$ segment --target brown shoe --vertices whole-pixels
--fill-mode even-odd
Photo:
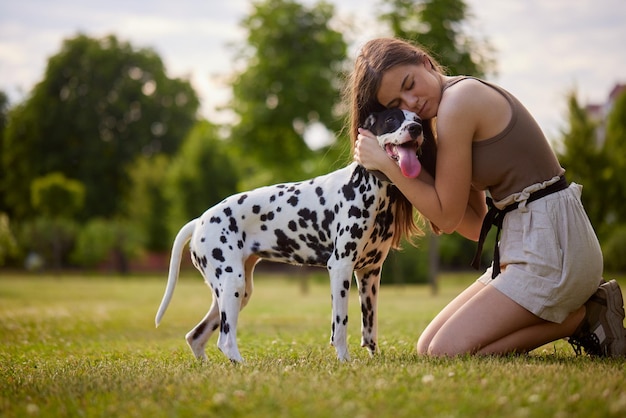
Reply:
[[[622,293],[618,284],[614,279],[600,285],[595,294],[585,303],[586,311],[585,317],[573,335],[568,339],[577,355],[582,354],[582,349],[591,356],[610,357],[626,356],[626,331],[623,324],[625,316]]]

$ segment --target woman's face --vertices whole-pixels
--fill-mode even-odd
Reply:
[[[415,112],[423,119],[430,119],[436,116],[441,96],[441,85],[440,74],[430,69],[430,64],[416,64],[398,65],[384,72],[381,81],[377,96],[379,103],[388,108],[398,108]]]

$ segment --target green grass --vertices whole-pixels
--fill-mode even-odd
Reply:
[[[444,275],[438,296],[431,296],[428,286],[385,286],[381,288],[379,322],[380,356],[371,359],[360,346],[359,305],[355,289],[351,292],[349,342],[353,362],[339,364],[328,342],[330,326],[330,298],[327,280],[323,276],[310,280],[309,291],[304,295],[296,279],[290,280],[259,275],[251,302],[241,313],[238,330],[239,347],[247,363],[233,366],[217,349],[214,335],[207,346],[208,364],[197,363],[186,346],[183,335],[205,315],[210,303],[209,292],[195,273],[182,278],[160,328],[154,329],[154,316],[164,290],[165,277],[140,278],[55,276],[4,276],[0,280],[0,417],[135,417],[242,417],[468,417],[605,417],[626,415],[625,361],[574,356],[568,344],[560,340],[522,357],[435,359],[416,356],[414,349],[419,334],[440,308],[473,279],[473,275]]]

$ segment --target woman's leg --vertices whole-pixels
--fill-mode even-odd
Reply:
[[[438,332],[441,327],[448,321],[450,317],[480,291],[486,286],[479,282],[475,282],[467,288],[447,305],[429,324],[419,337],[417,345],[417,350],[419,354],[428,354],[428,350],[432,340]]]
[[[470,353],[487,354],[503,354],[513,352],[526,352],[552,341],[571,335],[584,316],[584,308],[575,311],[561,324],[546,321],[536,316],[491,286],[475,282],[448,305],[425,330],[418,344],[418,352],[433,355],[447,355],[451,356]]]

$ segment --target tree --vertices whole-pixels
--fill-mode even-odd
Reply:
[[[466,74],[481,77],[495,70],[495,62],[492,57],[493,49],[486,40],[477,40],[464,33],[463,26],[469,18],[468,8],[463,0],[381,0],[390,11],[381,15],[381,20],[389,24],[394,36],[404,39],[418,42],[433,54],[442,65],[452,74]]]
[[[626,199],[626,178],[624,177],[626,173],[626,93],[622,93],[616,99],[607,118],[606,125],[606,134],[604,147],[607,160],[607,165],[601,170],[603,177],[607,184],[606,194],[603,197],[609,206],[608,213],[607,226],[611,227],[611,224],[619,224],[626,225],[626,207],[623,203]]]
[[[322,2],[308,8],[291,0],[263,0],[253,2],[253,13],[241,23],[248,33],[246,45],[241,48],[239,55],[244,69],[233,76],[233,98],[231,106],[240,121],[233,129],[232,141],[236,141],[236,147],[242,151],[241,160],[247,159],[271,171],[271,178],[263,178],[262,182],[295,180],[315,174],[311,168],[318,156],[304,141],[304,134],[309,127],[319,122],[333,132],[339,131],[342,121],[341,116],[336,110],[340,100],[340,74],[346,55],[347,46],[340,32],[331,29],[328,23],[335,9],[330,4]]]
[[[153,157],[139,156],[129,170],[130,192],[121,212],[125,220],[135,226],[147,250],[156,251],[169,250],[171,243],[167,223],[169,204],[166,197],[165,185],[170,158],[162,154]]]
[[[56,269],[61,268],[66,261],[75,240],[78,228],[76,222],[71,218],[83,208],[85,191],[83,186],[79,181],[66,178],[62,173],[51,173],[36,179],[32,182],[31,193],[32,206],[37,211],[38,215],[34,222],[25,225],[23,234],[30,248],[41,255]]]
[[[168,222],[170,233],[172,238],[185,223],[199,216],[210,207],[237,191],[237,187],[240,180],[239,165],[233,154],[231,145],[219,138],[218,127],[207,121],[197,123],[186,138],[179,151],[171,163],[167,173],[166,188],[167,199],[169,203]],[[166,244],[171,245],[171,240]]]
[[[559,155],[560,164],[566,169],[568,180],[585,186],[585,191],[582,196],[582,200],[592,224],[600,232],[605,222],[605,216],[608,210],[609,199],[605,198],[604,194],[608,186],[606,176],[607,170],[610,170],[603,147],[597,140],[598,123],[591,120],[585,109],[579,106],[575,91],[568,94],[568,120],[567,127],[562,130],[562,151]]]
[[[491,57],[493,50],[487,41],[475,40],[463,32],[463,26],[468,19],[468,10],[464,0],[381,0],[388,12],[381,14],[380,20],[388,24],[394,36],[400,38],[418,43],[430,52],[450,74],[465,74],[481,77],[495,70],[495,62]],[[445,256],[449,259],[457,259],[467,252],[461,251],[467,247],[464,238],[456,234],[440,238],[431,234],[428,242],[429,252],[429,280],[433,286],[433,292],[437,291],[436,280],[440,253],[446,250]],[[407,248],[401,253],[391,253],[389,264],[392,275],[402,274],[406,280],[421,281],[425,278],[415,261],[423,258],[420,253],[426,250],[422,246],[418,248]],[[400,270],[395,266],[410,264],[415,266],[412,272],[407,268]],[[459,248],[459,253],[451,255],[450,248]],[[468,255],[467,265],[472,261]]]
[[[5,130],[7,123],[9,103],[7,95],[4,92],[0,91],[0,179],[4,177],[4,168],[1,163],[3,159],[3,155]],[[0,186],[0,212],[5,211],[6,208],[3,189]]]
[[[579,106],[576,91],[571,91],[568,96],[568,123],[562,131],[562,151],[559,156],[561,164],[567,171],[568,180],[584,185],[582,197],[583,204],[596,231],[604,253],[605,268],[617,271],[626,269],[626,258],[624,257],[626,245],[626,210],[623,203],[626,198],[626,180],[623,176],[626,171],[626,105],[626,93],[617,97],[605,119],[593,120],[584,107]]]
[[[110,217],[117,211],[129,184],[126,168],[140,154],[174,153],[185,135],[195,121],[199,100],[188,81],[168,78],[161,60],[155,52],[149,49],[137,49],[113,36],[95,39],[79,35],[64,42],[60,52],[49,59],[43,80],[35,86],[29,98],[10,112],[2,153],[3,180],[2,191],[11,214],[22,219],[34,215],[28,194],[32,180],[56,170],[83,183],[86,189],[85,210],[80,214],[83,219],[98,216]]]

